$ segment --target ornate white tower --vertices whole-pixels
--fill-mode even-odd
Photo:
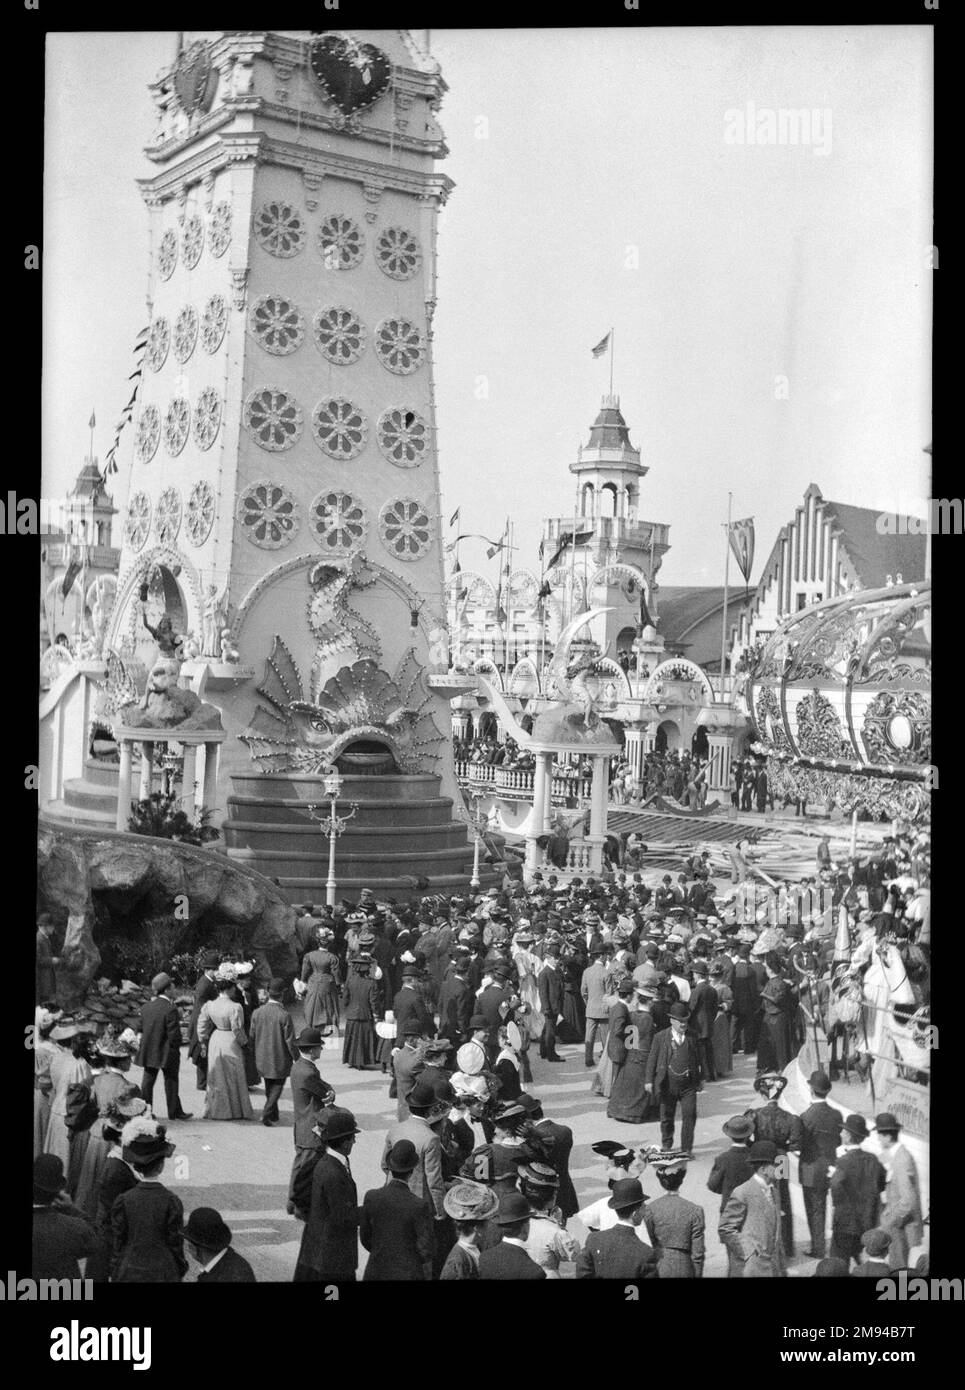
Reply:
[[[258,798],[251,779],[267,777],[276,803],[337,759],[341,770],[432,779],[434,790],[457,795],[451,764],[448,698],[429,683],[447,664],[431,349],[435,297],[437,213],[453,185],[434,165],[447,152],[436,116],[445,89],[438,65],[407,30],[227,33],[198,37],[151,87],[161,123],[147,154],[156,172],[140,182],[151,220],[150,331],[139,398],[119,591],[108,644],[129,662],[152,649],[141,621],[143,590],[194,635],[202,657],[185,670],[222,709],[227,732],[216,820],[221,818],[230,775],[245,782],[243,802]],[[314,878],[279,864],[229,834],[229,847],[285,880]]]
[[[641,588],[651,619],[657,617],[656,576],[669,545],[669,525],[639,519],[639,484],[649,470],[641,461],[641,451],[632,445],[617,395],[606,395],[590,431],[589,443],[579,448],[577,459],[568,468],[576,477],[576,505],[573,517],[549,518],[544,523],[544,554],[556,554],[564,537],[575,536],[576,544],[568,544],[550,578],[563,603],[564,620],[588,608],[608,607],[614,610],[591,624],[592,637],[604,653],[615,658],[622,649],[630,650],[640,612]]]

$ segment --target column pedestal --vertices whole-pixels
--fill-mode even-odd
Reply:
[[[118,831],[127,831],[130,816],[132,757],[132,743],[129,739],[121,738],[120,743],[120,758],[118,784],[117,812],[115,826]]]

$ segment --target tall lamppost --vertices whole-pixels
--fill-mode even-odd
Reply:
[[[468,807],[455,808],[461,812],[461,817],[472,830],[474,843],[473,864],[470,888],[476,891],[480,886],[479,869],[482,840],[483,834],[490,826],[490,814],[479,810],[480,792],[470,793],[469,799],[472,804],[472,810]]]
[[[329,815],[320,814],[317,804],[309,804],[308,809],[312,818],[319,826],[323,833],[328,835],[329,847],[328,879],[326,885],[326,903],[329,908],[334,907],[336,886],[335,869],[336,840],[343,832],[348,822],[357,812],[358,806],[354,804],[348,814],[341,817],[336,815],[337,800],[343,785],[343,779],[334,767],[324,778],[324,792],[330,799]]]

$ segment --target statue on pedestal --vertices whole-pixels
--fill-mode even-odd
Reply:
[[[228,590],[226,585],[219,591],[215,583],[209,583],[202,605],[201,655],[208,657],[219,657],[223,632],[226,625],[228,612]]]

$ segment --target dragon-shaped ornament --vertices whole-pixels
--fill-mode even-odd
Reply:
[[[347,605],[350,591],[375,584],[375,575],[360,557],[342,565],[319,563],[308,574],[312,592],[308,606],[308,621],[316,640],[307,698],[296,663],[282,638],[276,635],[259,691],[271,707],[258,706],[248,728],[240,736],[255,761],[267,772],[320,773],[327,770],[355,744],[376,744],[390,752],[399,772],[417,772],[441,755],[434,749],[444,740],[431,715],[432,696],[421,686],[422,668],[410,646],[392,677],[380,667],[381,645],[375,628]]]

